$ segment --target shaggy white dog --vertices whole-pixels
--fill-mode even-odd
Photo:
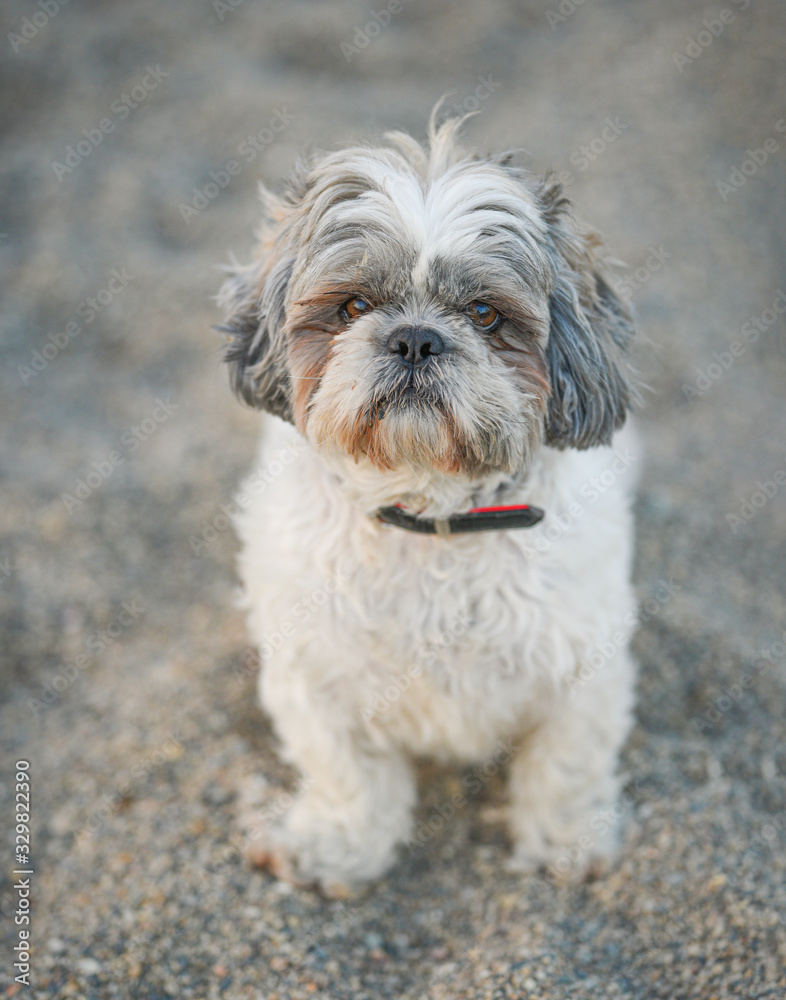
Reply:
[[[253,854],[284,877],[338,893],[384,874],[411,833],[416,793],[412,756],[479,763],[511,745],[509,824],[517,866],[547,865],[567,850],[580,872],[613,855],[618,828],[598,820],[618,797],[617,754],[630,728],[635,670],[627,646],[636,617],[629,577],[632,543],[629,433],[615,435],[636,395],[628,356],[633,331],[629,313],[610,286],[595,235],[576,225],[559,184],[513,168],[508,157],[484,158],[460,148],[455,120],[431,129],[428,149],[398,132],[381,144],[319,155],[298,166],[281,199],[265,193],[267,216],[256,261],[233,271],[222,291],[233,385],[246,401],[266,411],[259,467],[239,495],[242,575],[251,630],[262,651],[260,694],[290,761],[304,775],[300,794],[287,815],[260,833]]]

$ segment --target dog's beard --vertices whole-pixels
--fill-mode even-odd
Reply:
[[[419,471],[433,470],[448,474],[464,474],[474,479],[495,471],[514,474],[522,469],[541,439],[544,401],[540,393],[515,384],[514,378],[490,377],[489,371],[469,371],[466,366],[442,359],[424,369],[394,369],[387,358],[370,363],[357,358],[353,364],[350,350],[329,359],[302,412],[301,426],[317,448],[338,449],[357,460],[365,458],[383,471],[406,467]]]

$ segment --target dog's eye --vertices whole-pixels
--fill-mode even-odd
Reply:
[[[361,297],[354,297],[344,304],[339,311],[341,318],[345,321],[351,321],[369,313],[374,308],[368,301]]]
[[[502,318],[496,309],[486,303],[479,301],[474,301],[467,306],[465,310],[473,322],[485,331],[491,331],[500,323]]]

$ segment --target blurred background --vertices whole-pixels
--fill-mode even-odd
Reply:
[[[33,792],[32,996],[186,998],[322,997],[751,998],[784,996],[786,773],[784,718],[786,507],[786,312],[786,169],[785,6],[775,0],[686,3],[681,0],[486,0],[482,3],[217,0],[166,3],[11,0],[3,5],[0,70],[0,267],[2,274],[0,601],[3,619],[2,828],[12,830],[14,761],[29,760]],[[293,777],[277,762],[268,725],[255,705],[255,663],[235,601],[235,540],[223,509],[253,459],[258,418],[232,399],[220,359],[217,264],[249,255],[258,218],[257,181],[277,186],[298,154],[403,128],[422,138],[431,106],[447,91],[446,111],[475,111],[466,136],[483,149],[519,148],[524,165],[561,172],[571,199],[629,268],[623,281],[638,311],[649,396],[638,419],[648,456],[642,465],[635,580],[644,610],[635,648],[642,665],[637,723],[624,754],[626,833],[624,860],[607,879],[574,888],[508,875],[497,778],[358,903],[329,902],[247,871],[238,859],[238,810],[259,775],[282,797]],[[12,973],[14,861],[10,834],[1,841],[2,995],[24,994]],[[462,776],[424,765],[419,821],[437,818]]]

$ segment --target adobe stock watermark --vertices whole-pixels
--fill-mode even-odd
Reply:
[[[138,424],[130,427],[120,435],[118,447],[110,450],[105,456],[92,462],[90,471],[77,481],[71,493],[61,493],[61,499],[69,514],[82,505],[109,479],[117,468],[125,463],[127,457],[134,454],[139,448],[180,406],[168,399],[158,398],[152,411]]]
[[[15,55],[31,41],[48,25],[49,21],[57,15],[62,7],[67,5],[70,0],[38,0],[36,5],[39,9],[33,12],[28,16],[23,17],[16,32],[9,32],[7,38]]]
[[[262,493],[285,472],[308,447],[306,439],[295,439],[287,446],[279,450],[276,457],[269,459],[264,465],[255,469],[244,482],[241,489],[229,503],[219,505],[219,513],[203,521],[201,533],[199,536],[193,534],[189,536],[189,543],[194,556],[198,556],[224,532],[230,527],[240,511],[249,507],[254,497]]]
[[[460,100],[441,106],[440,110],[458,116],[482,110],[482,105],[502,86],[501,82],[494,81],[490,74],[486,77],[478,76],[478,85],[471,94]]]
[[[0,586],[9,580],[12,576],[14,572],[18,569],[17,565],[13,563],[10,557],[0,558]]]
[[[774,136],[768,136],[759,148],[746,150],[746,158],[737,166],[733,167],[726,182],[718,180],[716,184],[720,196],[724,202],[746,184],[749,177],[753,176],[768,160],[770,156],[780,151],[781,146]],[[773,128],[775,132],[781,134],[786,133],[786,117],[782,117],[774,123]]]
[[[313,615],[326,605],[333,594],[341,592],[348,582],[339,572],[328,577],[324,582],[291,606],[288,617],[283,618],[276,627],[264,633],[259,648],[261,658],[266,659],[275,651],[281,649],[296,633],[298,629],[310,621]]]
[[[287,616],[280,621],[277,626],[264,634],[262,642],[258,649],[248,647],[237,662],[232,665],[232,676],[236,684],[242,684],[249,678],[258,674],[261,661],[267,658],[274,652],[282,648],[296,633],[298,629],[310,621],[313,616],[326,606],[331,595],[342,591],[348,581],[343,576],[337,574],[328,577],[325,581],[292,605]]]
[[[18,759],[13,769],[14,795],[14,807],[12,821],[15,831],[15,847],[12,853],[14,868],[6,871],[15,876],[28,876],[24,879],[18,878],[13,884],[16,906],[14,915],[17,943],[13,945],[13,967],[15,971],[14,981],[29,987],[31,970],[31,890],[31,879],[35,871],[30,853],[31,845],[31,798],[32,773],[27,759]],[[17,992],[15,988],[7,992]]]
[[[450,649],[460,637],[464,635],[471,625],[471,618],[460,614],[447,630],[420,648],[415,657],[415,662],[399,675],[391,678],[382,692],[374,691],[363,711],[363,718],[367,722],[379,717],[386,712],[409,690],[414,680],[420,677],[424,669],[435,663],[441,652]]]
[[[468,773],[463,775],[460,782],[462,790],[451,795],[450,799],[435,806],[428,818],[417,823],[413,832],[404,842],[411,855],[418,849],[430,841],[444,829],[446,825],[454,819],[458,810],[467,805],[468,795],[474,795],[511,760],[519,748],[509,740],[498,742],[492,755],[482,764],[477,765]]]
[[[618,480],[622,476],[626,475],[637,460],[637,456],[628,448],[620,451],[616,451],[608,466],[581,486],[578,493],[584,502],[574,501],[563,511],[550,512],[542,522],[530,530],[522,541],[525,550],[529,556],[547,552],[552,545],[572,530],[576,522],[582,518],[588,508],[593,506]]]
[[[586,0],[561,0],[556,11],[550,9],[545,12],[546,18],[552,30],[555,31],[558,25],[569,19]]]
[[[253,825],[248,824],[247,831],[241,835],[236,834],[231,837],[228,844],[223,847],[216,862],[209,867],[204,866],[199,869],[198,875],[203,882],[213,876],[219,875],[227,866],[242,860],[249,850],[256,842],[263,841],[270,828],[287,813],[294,803],[296,798],[314,784],[315,779],[301,775],[291,790],[282,790],[266,800],[263,805],[253,809]]]
[[[735,705],[742,703],[748,691],[762,677],[770,673],[786,655],[786,631],[782,637],[765,650],[761,650],[757,660],[751,668],[742,672],[732,684],[722,687],[719,694],[713,696],[706,701],[702,714],[692,716],[691,725],[695,731],[703,735],[712,730]]]
[[[597,810],[589,820],[584,831],[577,838],[573,844],[565,847],[545,869],[545,880],[553,884],[559,884],[567,879],[571,871],[580,868],[582,861],[595,846],[602,843],[614,829],[619,827],[632,812],[640,798],[639,792],[634,783],[623,792],[617,802],[608,807]]]
[[[28,699],[28,705],[34,717],[38,717],[48,710],[71,685],[86,671],[94,666],[100,656],[117,641],[126,630],[136,623],[145,610],[136,600],[122,602],[120,612],[104,627],[90,634],[85,642],[86,653],[81,653],[74,657],[73,661],[51,672],[41,685],[39,697]]]
[[[726,519],[733,533],[746,524],[755,516],[756,512],[764,508],[786,483],[786,455],[784,461],[784,467],[776,469],[766,481],[759,480],[756,484],[756,490],[740,502],[737,513],[726,513]]]
[[[32,351],[30,362],[26,365],[22,364],[17,366],[17,372],[23,384],[27,385],[49,366],[71,342],[83,332],[111,303],[120,294],[127,288],[130,282],[136,280],[136,276],[128,273],[125,267],[111,269],[110,278],[105,287],[83,301],[76,309],[76,314],[84,325],[74,321],[67,322],[63,329],[48,334],[46,342],[39,348]]]
[[[684,589],[671,578],[667,581],[659,580],[652,595],[640,604],[636,610],[626,614],[622,622],[627,628],[617,629],[605,640],[596,644],[592,651],[583,657],[574,675],[567,677],[566,682],[568,690],[572,695],[587,684],[616,657],[619,652],[628,646],[631,631],[648,622],[661,613],[664,607],[671,602],[675,595]]]
[[[114,791],[104,794],[91,810],[88,818],[75,836],[76,841],[92,837],[108,818],[120,810],[125,802],[130,800],[137,789],[148,781],[153,774],[167,763],[182,756],[185,739],[184,732],[182,727],[175,732],[170,731],[156,748],[138,758],[128,771],[128,776]]]
[[[353,56],[361,52],[390,24],[393,17],[404,9],[405,2],[410,4],[413,0],[390,0],[380,12],[372,10],[370,19],[363,26],[355,25],[351,43],[343,40],[340,45],[340,49],[347,63],[351,62]]]
[[[760,853],[762,848],[774,849],[778,833],[783,833],[785,826],[786,813],[772,814],[770,819],[761,825],[754,833],[744,853],[740,859],[740,863],[751,853],[755,854]]]
[[[697,368],[695,380],[690,384],[683,384],[682,391],[689,403],[693,403],[707,393],[734,364],[737,358],[743,356],[751,345],[757,342],[761,335],[771,329],[786,312],[786,292],[779,288],[771,305],[760,313],[751,317],[740,328],[738,338],[730,342],[726,351],[712,353],[713,361],[704,368]]]
[[[656,273],[661,270],[667,260],[672,257],[672,253],[665,250],[664,246],[661,244],[656,247],[652,246],[648,247],[649,253],[643,264],[632,271],[615,277],[612,282],[617,294],[624,298],[630,298],[634,292],[640,289]]]
[[[189,203],[181,202],[178,207],[182,218],[187,224],[209,206],[211,202],[219,196],[220,192],[228,187],[234,177],[239,176],[247,166],[255,161],[258,155],[275,140],[276,136],[283,132],[296,116],[284,106],[281,110],[275,109],[268,123],[257,131],[246,136],[237,146],[237,155],[242,159],[229,159],[221,169],[209,171],[209,180],[200,188],[192,187],[193,196]]]
[[[240,685],[244,683],[248,678],[252,678],[258,675],[261,661],[258,651],[250,646],[244,652],[239,659],[232,664],[232,676],[236,684]]]
[[[605,152],[630,126],[622,121],[619,116],[607,116],[603,121],[603,127],[600,131],[589,143],[581,145],[570,154],[569,160],[578,172],[583,172]],[[556,177],[564,187],[570,187],[576,180],[575,176],[570,170],[556,171]]]
[[[219,21],[223,21],[227,15],[233,12],[243,4],[246,0],[213,0],[212,5],[213,9],[217,15]]]
[[[145,76],[128,91],[123,93],[110,103],[110,111],[113,117],[106,116],[99,120],[96,127],[82,130],[82,137],[66,147],[63,162],[54,160],[51,165],[60,183],[67,174],[72,173],[103,141],[105,137],[116,129],[117,124],[127,119],[135,109],[139,107],[169,74],[158,65],[154,67],[147,65]]]
[[[722,8],[717,17],[705,18],[702,22],[701,28],[695,36],[686,38],[686,46],[682,52],[672,51],[672,60],[681,72],[703,54],[724,31],[727,26],[736,20],[737,14],[733,8]],[[737,8],[737,12],[745,12],[751,4],[751,0],[732,0],[733,5]]]

